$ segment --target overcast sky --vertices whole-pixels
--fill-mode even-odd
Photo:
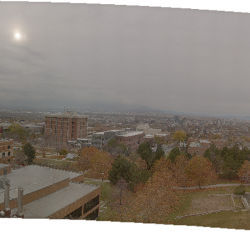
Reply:
[[[63,108],[64,105],[85,109],[93,107],[131,107],[144,106],[154,109],[209,114],[250,114],[250,14],[243,14],[203,11],[184,10],[161,8],[66,4],[6,3],[1,2],[0,7],[0,107]],[[13,33],[18,30],[23,37],[20,41],[13,40]]]

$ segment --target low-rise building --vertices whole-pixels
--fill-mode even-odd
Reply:
[[[92,138],[91,142],[92,146],[93,146],[97,148],[102,149],[104,145],[106,145],[110,140],[114,138],[118,135],[123,133],[125,131],[123,130],[106,130],[108,131],[99,132],[92,134]]]
[[[44,128],[45,125],[42,123],[38,124],[22,124],[22,127],[32,132],[33,133],[38,134],[42,132]]]
[[[5,214],[6,217],[14,217],[14,216],[26,218],[55,218],[60,219],[64,218],[81,219],[96,219],[99,211],[99,205],[100,187],[83,183],[83,174],[34,165],[30,165],[16,169],[12,169],[11,171],[0,177],[0,208],[1,214]]]
[[[204,154],[206,150],[210,147],[210,143],[211,144],[209,140],[202,139],[198,141],[193,141],[189,143],[188,148],[188,153],[192,155],[200,155],[200,156]]]
[[[151,128],[148,123],[144,123],[146,124],[141,124],[137,125],[136,130],[137,131],[142,131],[146,134],[149,134],[154,135],[159,134],[161,133],[161,129]]]
[[[2,140],[4,139],[0,140],[0,162],[2,163],[6,163],[10,162],[13,157],[13,140]]]
[[[138,146],[144,141],[144,137],[145,135],[143,131],[127,131],[129,132],[124,132],[116,136],[117,139],[119,143],[121,143],[127,146],[129,151],[133,151],[137,150]]]

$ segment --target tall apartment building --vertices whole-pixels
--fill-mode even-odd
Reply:
[[[87,135],[87,117],[78,115],[78,114],[71,112],[65,112],[64,114],[58,115],[52,115],[46,116],[45,121],[45,137],[49,145],[51,145],[59,147],[67,147],[68,140],[69,141],[76,140],[79,138],[85,138]]]

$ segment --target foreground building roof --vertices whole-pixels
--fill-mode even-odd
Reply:
[[[79,173],[61,170],[35,165],[31,165],[15,169],[11,169],[11,172],[5,175],[0,176],[0,211],[6,210],[6,198],[6,185],[9,184],[9,207],[11,211],[11,215],[17,214],[18,206],[18,191],[21,187],[23,191],[22,204],[22,216],[25,218],[70,218],[71,214],[75,218],[84,218],[94,212],[95,217],[98,216],[100,188],[97,186],[83,183],[83,173]],[[94,200],[93,206],[89,205],[87,210],[85,206],[89,201],[91,204],[91,200]]]

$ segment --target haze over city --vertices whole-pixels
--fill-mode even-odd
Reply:
[[[248,66],[250,59],[250,36],[248,31],[250,18],[248,14],[227,13],[204,11],[136,7],[66,4],[51,4],[1,3],[0,14],[0,56],[0,108],[6,108],[60,109],[65,105],[77,108],[96,110],[148,110],[171,111],[213,115],[247,115],[249,111],[250,72]]]

